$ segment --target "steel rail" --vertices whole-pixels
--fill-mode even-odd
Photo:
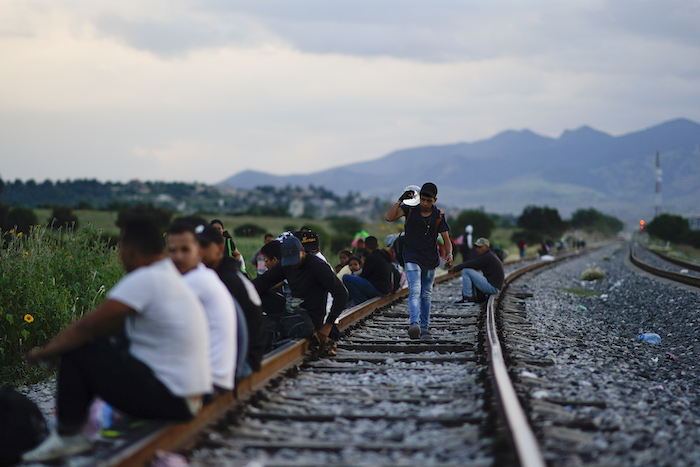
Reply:
[[[640,244],[640,247],[649,252],[654,254],[664,260],[668,262],[682,267],[691,270],[700,272],[700,264],[686,261],[670,256],[655,250],[651,249],[646,246]]]
[[[284,370],[302,363],[307,355],[308,343],[306,339],[296,339],[265,355],[259,372],[253,373],[239,382],[234,390],[218,396],[212,403],[204,407],[197,417],[186,423],[161,422],[156,425],[156,429],[142,438],[133,442],[127,442],[115,451],[106,459],[97,459],[85,465],[95,467],[143,467],[154,455],[157,450],[171,451],[185,448],[193,444],[200,431],[222,417],[229,411],[244,404],[253,394],[264,387],[270,380],[280,375]],[[335,323],[341,332],[354,325],[374,311],[408,295],[408,289],[405,287],[396,293],[383,297],[378,297],[344,311]],[[435,281],[437,283],[453,278],[456,274],[445,273],[436,276]]]
[[[629,248],[629,258],[631,263],[643,270],[652,274],[653,275],[664,278],[687,285],[700,288],[700,277],[691,276],[666,270],[652,266],[638,258],[634,252],[634,245],[630,243]]]
[[[224,416],[228,412],[243,405],[251,396],[284,371],[303,362],[307,355],[308,343],[306,339],[299,339],[290,342],[266,355],[261,365],[261,370],[238,382],[234,391],[220,395],[191,421],[186,423],[161,422],[157,428],[139,440],[125,443],[115,450],[105,459],[97,459],[85,465],[96,467],[140,467],[145,465],[154,455],[157,450],[171,451],[184,449],[192,445],[202,430]],[[408,289],[405,287],[396,293],[370,300],[343,312],[336,322],[338,329],[343,331],[356,324],[376,310],[408,295]],[[551,264],[582,252],[578,250],[570,253],[558,256],[552,261],[535,263],[525,266],[510,274],[506,279],[506,285],[513,278],[533,269]],[[498,386],[511,386],[512,396],[499,396],[517,400],[506,370],[499,370]],[[502,354],[496,331],[489,331],[489,336],[494,336],[496,340],[490,340],[492,351]],[[435,282],[439,283],[460,275],[460,272],[436,275]],[[526,430],[520,424],[510,430],[515,439],[521,439],[519,433]],[[523,465],[529,467],[544,465],[524,463],[532,455],[527,450],[520,458]],[[500,297],[502,292],[489,299],[489,305],[495,297]],[[490,318],[493,328],[495,330],[495,319]],[[516,410],[509,407],[506,412]],[[532,431],[527,424],[527,431]]]
[[[530,264],[511,272],[504,280],[504,288],[497,294],[490,296],[486,308],[486,337],[488,345],[491,370],[491,377],[495,393],[500,403],[501,414],[505,421],[510,439],[521,466],[526,467],[545,467],[546,464],[537,439],[520,402],[509,374],[500,340],[498,336],[498,328],[496,319],[497,311],[511,283],[516,279],[530,271],[552,265],[579,254],[583,250],[577,250],[559,255],[550,261],[542,261]]]

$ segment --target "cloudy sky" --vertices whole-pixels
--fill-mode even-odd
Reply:
[[[696,0],[493,0],[486,1],[342,0],[138,0],[0,0],[0,177],[27,180],[94,178],[105,181],[150,180],[218,182],[247,168],[278,174],[311,172],[356,161],[375,159],[399,148],[482,140],[508,129],[527,129],[552,137],[585,124],[617,136],[681,117],[700,122],[700,3]]]

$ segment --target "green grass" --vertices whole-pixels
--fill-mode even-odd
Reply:
[[[682,244],[670,244],[670,249],[666,251],[666,243],[667,242],[655,239],[651,239],[649,245],[650,248],[665,254],[671,256],[687,261],[700,263],[700,249],[692,247],[693,246]]]
[[[104,299],[105,294],[118,280],[124,274],[115,248],[110,248],[100,240],[100,231],[89,225],[74,232],[53,232],[44,226],[33,227],[28,234],[17,234],[12,231],[4,232],[0,238],[0,289],[3,293],[0,297],[0,383],[14,382],[33,378],[36,374],[27,369],[23,364],[24,355],[33,348],[42,346],[70,323],[91,310]]]
[[[588,290],[573,288],[562,288],[561,290],[575,295],[584,296],[593,296],[597,297],[601,296],[602,293]]]

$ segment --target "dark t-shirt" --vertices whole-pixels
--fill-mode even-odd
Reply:
[[[248,353],[247,362],[254,371],[259,371],[262,358],[267,346],[264,337],[263,312],[262,307],[255,304],[251,299],[246,288],[245,281],[250,282],[248,278],[240,272],[238,261],[231,257],[224,256],[219,266],[216,271],[222,281],[240,305],[245,316],[249,337]]]
[[[303,300],[301,306],[306,310],[314,324],[317,331],[323,324],[326,311],[327,295],[330,291],[333,298],[333,304],[327,322],[332,324],[342,312],[347,301],[347,290],[327,263],[313,255],[307,254],[301,267],[297,268],[293,266],[282,266],[280,262],[263,274],[255,278],[252,282],[261,294],[286,278],[290,287],[292,296]]]
[[[391,259],[388,253],[378,249],[371,252],[366,259],[360,276],[369,282],[382,294],[387,295],[391,290]]]
[[[488,250],[475,258],[464,262],[454,266],[454,270],[458,271],[466,268],[470,268],[476,270],[481,270],[488,282],[497,289],[502,289],[504,284],[504,268],[501,261],[492,250]]]
[[[405,218],[405,230],[404,261],[418,264],[423,269],[434,269],[440,264],[437,237],[441,232],[445,232],[451,230],[443,214],[435,205],[429,217],[422,217],[419,206],[411,207],[405,205],[401,205]]]

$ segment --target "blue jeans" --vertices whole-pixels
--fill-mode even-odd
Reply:
[[[429,325],[431,302],[431,296],[435,273],[435,269],[422,269],[418,264],[405,262],[405,270],[409,291],[409,316],[411,325],[420,324],[421,330],[427,330]]]
[[[362,303],[372,298],[376,297],[383,296],[369,281],[361,277],[350,274],[343,275],[343,282],[348,290],[351,299],[357,304]]]
[[[486,294],[494,294],[498,292],[498,289],[491,285],[483,275],[475,270],[473,269],[467,268],[462,270],[461,274],[462,278],[462,293],[463,297],[476,297],[476,289],[480,290]]]
[[[252,373],[252,370],[247,362],[249,340],[249,336],[247,322],[244,314],[239,304],[236,301],[237,325],[237,355],[236,374],[235,379],[239,380],[248,376]]]

